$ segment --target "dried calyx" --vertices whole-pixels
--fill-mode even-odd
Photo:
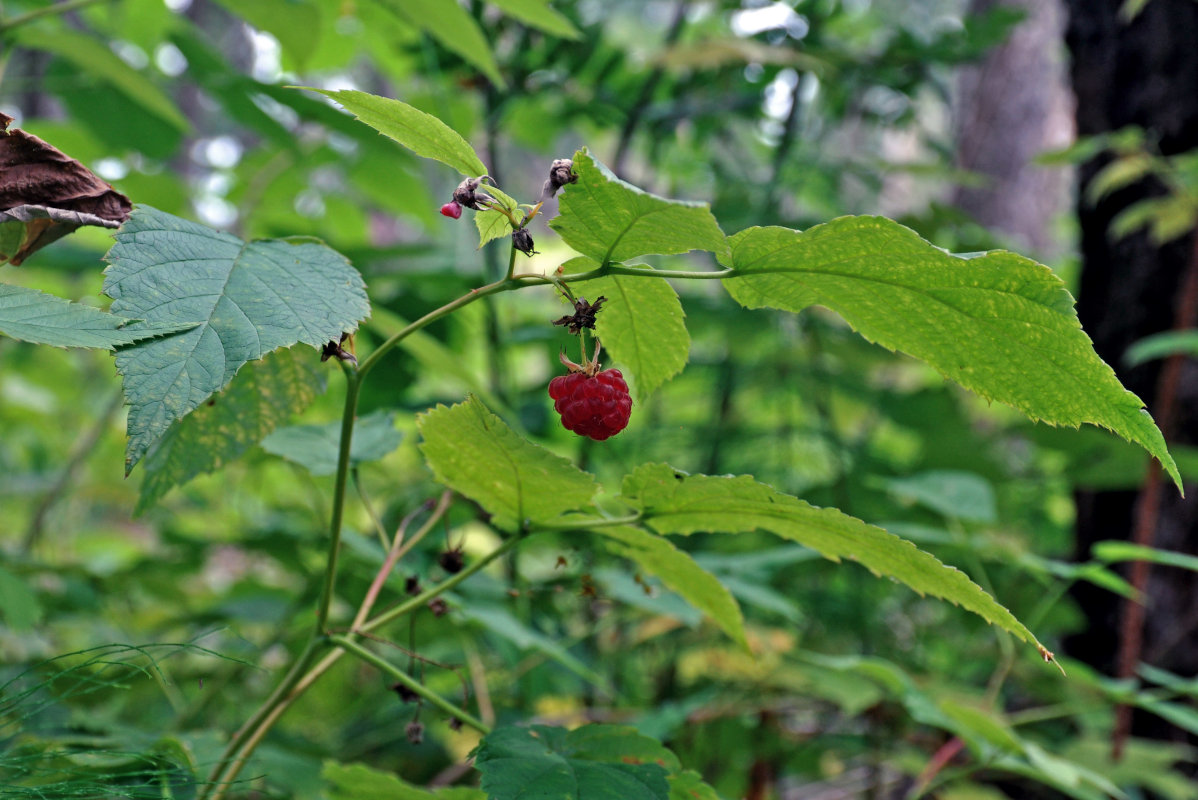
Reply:
[[[478,191],[481,185],[492,180],[488,174],[474,178],[467,178],[460,183],[453,193],[453,201],[464,207],[476,210],[481,210],[491,203],[495,202],[494,198],[484,192]]]
[[[578,176],[573,172],[573,159],[561,158],[553,161],[551,165],[549,177],[544,184],[542,193],[544,197],[554,197],[557,191],[567,184],[574,183],[578,180]]]
[[[575,314],[567,315],[555,320],[552,324],[558,326],[567,326],[570,333],[578,336],[583,328],[594,330],[595,326],[596,316],[602,304],[606,301],[606,297],[600,295],[593,304],[582,298],[574,301]]]
[[[538,252],[534,248],[534,242],[531,233],[525,228],[519,228],[512,231],[512,244],[514,248],[530,256]]]

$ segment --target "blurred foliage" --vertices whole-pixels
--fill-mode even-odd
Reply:
[[[971,17],[956,0],[809,1],[798,5],[647,0],[444,2],[405,0],[114,0],[63,4],[4,0],[0,25],[0,108],[141,203],[220,227],[242,238],[314,235],[348,256],[367,282],[375,311],[356,338],[364,353],[403,324],[503,273],[506,249],[435,213],[457,180],[294,85],[391,95],[440,118],[475,144],[493,176],[516,200],[536,200],[548,161],[585,145],[635,183],[668,196],[708,200],[727,231],[769,223],[801,228],[847,212],[886,212],[948,250],[983,250],[997,239],[942,202],[957,173],[946,123],[953,69],[1001,42],[1019,18],[1003,8]],[[450,698],[467,690],[485,721],[620,722],[661,740],[725,798],[766,790],[798,798],[820,786],[850,795],[897,789],[947,798],[1027,796],[1196,798],[1198,791],[1173,765],[1195,759],[1187,746],[1133,741],[1122,763],[1106,758],[1115,701],[1129,701],[1194,734],[1194,681],[1146,669],[1138,684],[1116,684],[1070,663],[1066,680],[973,616],[759,534],[677,540],[741,602],[751,656],[614,547],[548,534],[454,590],[447,617],[423,611],[385,635],[410,652],[425,685]],[[134,519],[142,477],[122,478],[124,425],[113,364],[107,353],[37,347],[0,337],[0,663],[0,782],[13,797],[194,797],[195,786],[307,638],[326,544],[328,511],[327,428],[341,410],[336,368],[325,364],[331,386],[269,444],[166,495]],[[560,429],[544,390],[568,337],[547,323],[564,312],[552,294],[491,297],[431,326],[386,358],[363,393],[361,414],[395,423],[355,468],[360,499],[349,507],[339,595],[363,597],[384,558],[377,537],[439,492],[416,447],[415,414],[473,391],[512,426],[612,484],[646,460],[707,474],[742,474],[898,533],[967,572],[1051,646],[1084,622],[1065,593],[1078,580],[1128,594],[1131,590],[1105,563],[1070,564],[1073,488],[1138,486],[1145,455],[1104,432],[1040,428],[947,384],[930,368],[867,343],[831,314],[765,315],[735,307],[708,285],[679,285],[692,337],[689,367],[638,405],[628,433],[597,446]],[[377,670],[343,661],[302,697],[260,746],[236,791],[258,797],[345,798],[346,765],[360,761],[417,785],[478,780],[456,769],[479,738],[395,696]],[[107,232],[85,229],[1,274],[2,280],[99,306]],[[400,577],[443,578],[440,551],[461,547],[467,563],[494,548],[495,534],[465,502],[400,564]],[[563,251],[540,226],[532,268],[555,269]],[[1110,190],[1133,160],[1130,149],[1107,171]],[[428,725],[419,744],[404,731],[417,716]],[[1198,460],[1183,449],[1177,462],[1192,479]]]

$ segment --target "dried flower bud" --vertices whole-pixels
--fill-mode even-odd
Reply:
[[[418,576],[413,576],[406,577],[404,587],[405,593],[411,596],[420,594],[422,590]]]
[[[459,731],[462,729],[463,725],[462,721],[456,717],[451,717],[448,724],[451,730],[455,731]]]
[[[423,739],[424,728],[423,724],[418,721],[413,721],[408,723],[405,729],[405,733],[406,737],[410,743],[416,745],[422,743]]]
[[[453,201],[462,206],[475,210],[481,210],[481,204],[494,202],[494,198],[484,192],[479,192],[478,189],[483,182],[491,179],[486,174],[477,178],[467,178],[460,183],[453,193]]]
[[[428,602],[428,606],[434,615],[436,617],[440,617],[448,613],[449,609],[447,602],[443,598],[437,597]]]
[[[516,229],[512,234],[512,242],[514,247],[528,256],[535,254],[533,237],[529,231],[525,228]]]
[[[398,698],[404,703],[416,701],[419,697],[416,693],[403,683],[398,682],[389,687],[398,694]]]
[[[443,552],[439,555],[438,562],[441,567],[449,574],[455,574],[461,571],[464,565],[464,554],[462,550],[458,548],[452,548]]]
[[[343,333],[339,341],[330,341],[325,344],[322,349],[321,358],[322,363],[330,358],[335,358],[339,360],[349,362],[356,366],[358,362],[354,354],[342,346],[351,335],[347,333]]]
[[[547,197],[555,196],[556,192],[565,185],[575,183],[579,177],[573,171],[573,163],[571,159],[564,158],[554,160],[551,165],[549,177],[543,188],[543,195]]]
[[[583,328],[594,330],[595,326],[596,315],[600,308],[602,303],[606,301],[605,296],[600,296],[592,305],[583,297],[574,302],[575,314],[564,316],[556,320],[552,324],[558,326],[567,326],[571,334],[578,335]]]

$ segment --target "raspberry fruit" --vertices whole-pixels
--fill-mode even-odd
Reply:
[[[577,434],[601,441],[617,434],[625,428],[629,420],[632,403],[627,385],[618,369],[606,369],[590,377],[584,372],[573,372],[567,375],[556,377],[549,382],[548,392],[554,403],[555,410],[561,415],[563,427]]]
[[[456,219],[460,218],[462,214],[462,207],[457,201],[452,201],[445,204],[440,208],[440,212],[442,215]]]

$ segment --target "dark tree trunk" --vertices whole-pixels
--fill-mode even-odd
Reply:
[[[1151,0],[1136,19],[1128,23],[1118,15],[1125,0],[1070,0],[1066,37],[1071,54],[1078,136],[1089,136],[1135,125],[1147,131],[1164,156],[1198,148],[1198,4],[1191,0]],[[1148,180],[1114,193],[1093,206],[1085,200],[1085,186],[1110,158],[1103,154],[1081,166],[1078,208],[1083,262],[1077,312],[1099,355],[1115,368],[1124,384],[1156,411],[1159,407],[1158,386],[1162,360],[1129,369],[1122,364],[1128,346],[1147,335],[1173,328],[1182,278],[1193,254],[1192,234],[1159,247],[1142,232],[1119,240],[1107,233],[1112,218],[1131,203],[1164,190],[1160,185]],[[1147,588],[1150,603],[1143,631],[1142,661],[1188,676],[1198,672],[1198,597],[1193,574],[1166,567],[1153,567]],[[1113,675],[1121,636],[1122,602],[1110,593],[1080,586],[1074,593],[1088,619],[1087,628],[1067,642],[1069,653]],[[1094,541],[1130,538],[1139,494],[1135,491],[1078,492],[1078,558],[1085,560]],[[1154,537],[1155,546],[1190,553],[1198,552],[1198,488],[1191,484],[1187,501],[1166,484]],[[1198,365],[1192,359],[1182,368],[1172,444],[1198,442]]]

